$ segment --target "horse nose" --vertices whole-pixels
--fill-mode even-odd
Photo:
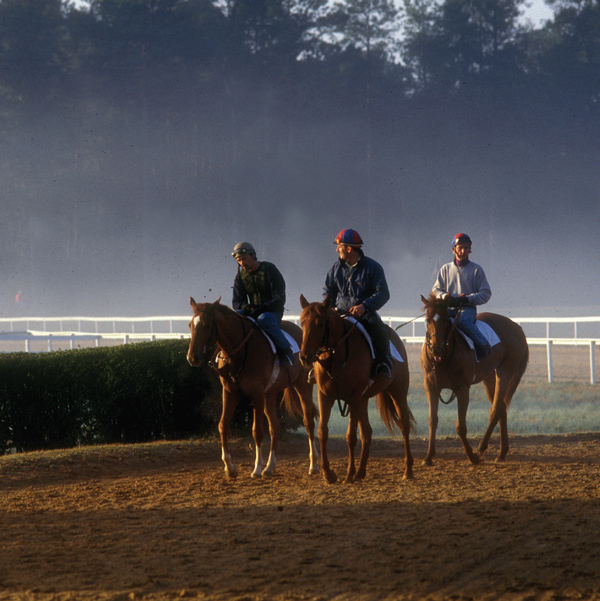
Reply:
[[[189,351],[187,355],[187,359],[189,364],[193,367],[196,366],[197,362],[197,360],[194,352],[193,351]]]

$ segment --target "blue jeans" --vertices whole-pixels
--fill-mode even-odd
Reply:
[[[277,348],[284,351],[292,347],[290,343],[280,328],[281,318],[279,314],[272,312],[264,312],[255,318],[258,326],[272,339]],[[236,311],[240,314],[244,313],[241,311]]]
[[[469,337],[472,339],[476,349],[482,349],[487,346],[488,342],[484,335],[480,331],[475,322],[476,321],[477,311],[475,307],[467,307],[462,308],[458,322],[457,327]],[[449,309],[448,312],[449,316],[456,317],[458,310],[456,309]]]

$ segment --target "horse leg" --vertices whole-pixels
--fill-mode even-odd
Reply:
[[[334,400],[327,398],[319,391],[319,404],[320,420],[318,430],[318,435],[320,444],[321,458],[321,467],[324,478],[330,485],[337,481],[337,474],[331,469],[327,452],[327,445],[329,432],[328,428],[328,424]]]
[[[356,473],[355,462],[355,449],[357,441],[357,435],[358,417],[354,409],[354,405],[351,405],[348,428],[347,430],[346,439],[349,454],[348,459],[348,464],[347,473],[345,481],[347,483],[351,483],[354,481],[354,477]]]
[[[238,403],[238,397],[231,393],[223,389],[222,402],[222,414],[219,423],[219,428],[222,450],[222,459],[224,463],[226,475],[230,478],[236,478],[238,474],[237,467],[233,464],[229,450],[228,443],[229,425],[235,409]]]
[[[405,456],[405,469],[403,479],[413,479],[413,458],[410,447],[411,413],[407,403],[408,385],[402,385],[399,390],[391,389],[389,396],[392,400],[396,408],[400,421],[400,429],[403,437]]]
[[[456,424],[456,431],[462,442],[465,450],[470,462],[474,465],[478,464],[480,461],[480,456],[474,452],[467,438],[467,430],[466,419],[469,400],[469,386],[462,386],[457,393],[458,416]]]
[[[482,460],[483,456],[488,447],[489,441],[493,431],[496,425],[497,421],[493,421],[493,416],[494,412],[493,407],[496,388],[496,374],[495,371],[489,374],[483,381],[485,392],[488,399],[492,405],[490,412],[490,419],[488,427],[484,435],[479,444],[477,453],[478,452]]]
[[[269,424],[270,440],[270,451],[266,467],[262,470],[262,475],[267,476],[272,476],[277,464],[276,458],[276,454],[280,437],[280,425],[276,410],[277,404],[277,399],[276,395],[267,395],[265,402],[265,412]]]
[[[319,453],[314,434],[315,424],[315,407],[313,401],[312,385],[304,382],[303,381],[301,386],[296,384],[294,387],[301,401],[303,412],[303,422],[309,438],[309,475],[313,475],[318,474],[319,470],[318,463]]]
[[[263,425],[265,405],[265,399],[261,396],[252,398],[252,405],[254,409],[253,432],[253,436],[255,443],[255,464],[254,469],[250,475],[254,478],[261,477],[264,463],[262,451],[263,433]]]
[[[429,421],[428,419],[429,433],[428,449],[422,465],[430,466],[433,465],[433,459],[436,453],[436,434],[438,423],[439,391],[433,379],[433,376],[426,376],[424,381],[426,394],[428,399],[429,409]]]
[[[497,423],[500,422],[500,430],[501,438],[500,451],[495,461],[504,461],[509,449],[507,425],[507,409],[505,400],[507,395],[508,385],[509,378],[503,377],[502,373],[497,373],[496,378],[495,393],[490,412],[490,417],[488,426],[479,446],[480,451],[486,449],[490,438]]]
[[[360,410],[358,418],[358,422],[360,427],[361,445],[361,452],[358,472],[356,474],[354,480],[357,481],[361,481],[365,479],[372,438],[372,428],[369,421],[368,410],[368,397],[360,400],[359,406]]]

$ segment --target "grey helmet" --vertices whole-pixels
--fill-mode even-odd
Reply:
[[[246,254],[257,254],[254,248],[251,243],[245,242],[241,242],[236,244],[233,250],[232,255],[236,259],[240,256]]]

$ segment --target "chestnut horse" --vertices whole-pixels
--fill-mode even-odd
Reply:
[[[240,315],[228,307],[220,304],[220,299],[213,303],[197,303],[190,297],[190,304],[194,312],[190,325],[191,337],[187,358],[191,366],[198,366],[206,356],[207,350],[216,344],[218,354],[212,363],[222,382],[222,413],[219,424],[223,460],[227,475],[232,478],[237,476],[238,471],[232,460],[228,445],[229,425],[235,409],[242,397],[249,399],[254,410],[253,435],[256,446],[256,459],[252,477],[272,475],[276,465],[276,453],[280,435],[280,426],[277,414],[277,401],[283,392],[286,409],[291,413],[302,414],[309,437],[310,449],[310,474],[318,473],[317,461],[318,453],[314,438],[314,423],[317,413],[313,398],[313,385],[308,382],[308,373],[295,356],[293,365],[279,365],[269,341],[253,320]],[[270,453],[265,467],[262,452],[264,413],[268,420],[270,436]],[[299,346],[302,334],[299,327],[289,322],[282,322],[281,328],[291,335]]]
[[[336,400],[346,401],[350,411],[346,438],[349,451],[349,459],[346,482],[360,481],[366,477],[366,470],[372,436],[372,428],[369,422],[368,403],[370,397],[377,396],[377,404],[382,419],[392,434],[395,427],[400,429],[404,438],[405,460],[404,479],[413,478],[413,461],[409,441],[409,435],[414,419],[407,403],[407,395],[409,384],[409,371],[405,347],[396,333],[390,329],[391,339],[403,361],[393,361],[392,377],[382,377],[372,380],[370,375],[372,360],[369,344],[358,328],[350,323],[331,308],[329,296],[321,303],[310,303],[301,295],[300,300],[302,308],[300,320],[303,333],[300,360],[305,366],[314,366],[314,375],[318,390],[320,421],[318,432],[321,452],[321,465],[325,480],[329,483],[335,483],[337,476],[330,466],[327,452],[328,424],[333,405]],[[360,426],[361,448],[359,467],[355,468],[354,455],[357,438],[357,426]]]
[[[432,465],[432,460],[436,452],[435,445],[439,403],[442,389],[450,389],[457,399],[458,413],[456,429],[471,463],[478,464],[487,448],[494,428],[500,422],[501,445],[497,461],[503,461],[508,453],[507,411],[513,396],[527,367],[529,352],[526,337],[521,327],[507,317],[491,313],[482,313],[476,318],[488,324],[499,338],[500,342],[492,346],[490,356],[477,362],[475,352],[456,329],[448,316],[448,302],[450,297],[440,301],[432,293],[429,298],[421,297],[426,313],[426,340],[421,352],[421,364],[424,375],[424,384],[429,404],[429,442],[427,454],[424,460],[424,465]],[[491,404],[489,425],[475,453],[468,441],[466,419],[471,385],[483,381],[486,394]]]

